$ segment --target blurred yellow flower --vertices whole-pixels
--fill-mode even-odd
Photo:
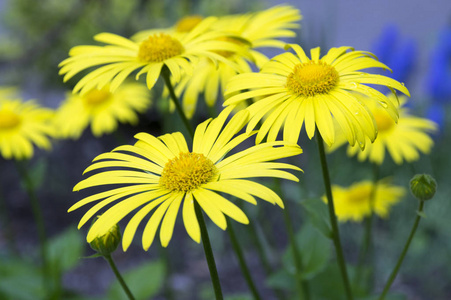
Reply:
[[[416,117],[409,114],[407,108],[403,107],[406,102],[406,97],[400,97],[399,99],[401,106],[399,110],[399,118],[397,124],[392,120],[385,110],[380,108],[377,104],[375,100],[366,97],[362,100],[372,113],[376,122],[378,133],[376,140],[372,143],[367,143],[367,147],[362,151],[357,147],[348,146],[347,153],[351,156],[357,156],[359,161],[363,161],[368,160],[379,165],[383,163],[387,151],[396,164],[402,164],[404,161],[411,162],[419,159],[420,153],[429,153],[434,144],[433,140],[429,134],[437,130],[437,124],[427,119]],[[388,97],[394,98],[393,94]],[[337,147],[340,143],[341,142],[337,142]]]
[[[138,140],[134,146],[120,146],[111,152],[99,155],[85,172],[107,168],[112,170],[102,170],[77,184],[74,191],[97,186],[114,185],[114,188],[87,197],[73,205],[68,211],[72,211],[88,204],[99,201],[84,215],[79,224],[79,228],[108,205],[112,204],[99,218],[90,229],[87,236],[88,242],[104,234],[115,224],[131,213],[134,213],[123,233],[123,249],[126,250],[130,245],[139,225],[145,217],[151,215],[144,228],[142,239],[143,248],[147,250],[151,245],[161,222],[160,237],[161,244],[166,247],[171,240],[178,211],[182,208],[183,221],[187,232],[193,240],[199,243],[201,238],[200,229],[194,206],[196,202],[215,224],[224,230],[227,226],[225,215],[245,225],[250,221],[243,211],[219,193],[225,193],[254,204],[257,197],[283,208],[283,202],[273,191],[263,185],[246,179],[253,177],[277,177],[297,181],[297,177],[282,169],[301,170],[296,166],[271,161],[300,154],[302,150],[296,145],[280,141],[256,145],[226,157],[224,156],[252,135],[244,133],[236,135],[247,123],[248,115],[246,111],[239,112],[225,125],[226,120],[232,109],[227,107],[216,119],[210,119],[197,126],[191,152],[182,134],[178,132],[157,137],[142,132],[135,136]]]
[[[51,123],[54,114],[52,110],[40,107],[35,101],[31,100],[24,102],[18,99],[6,98],[0,97],[0,151],[2,156],[6,159],[14,159],[18,160],[31,158],[34,152],[33,148],[33,144],[40,148],[48,150],[52,147],[49,138],[54,134],[53,127]],[[1,95],[11,96],[11,90],[2,90]]]
[[[198,99],[203,94],[207,105],[210,107],[214,106],[218,98],[218,92],[221,96],[228,81],[234,76],[239,73],[253,72],[249,61],[254,62],[259,68],[269,59],[257,49],[263,47],[272,47],[283,48],[285,44],[281,39],[296,36],[295,32],[291,30],[299,27],[298,21],[302,18],[298,9],[287,5],[273,7],[266,10],[250,14],[224,16],[219,18],[212,26],[213,29],[232,34],[227,40],[237,44],[246,48],[248,52],[246,56],[241,53],[235,53],[225,50],[218,51],[216,52],[234,63],[240,68],[234,68],[228,64],[219,61],[217,65],[206,59],[201,60],[196,66],[192,76],[188,77],[184,77],[176,87],[176,93],[178,97],[182,99],[183,107],[188,118],[192,117],[196,109]]]
[[[257,136],[257,142],[261,142],[266,135],[269,142],[275,140],[283,125],[283,139],[292,142],[297,142],[304,122],[308,138],[313,138],[316,127],[325,142],[329,146],[335,142],[334,118],[344,133],[347,140],[353,146],[357,140],[360,147],[364,149],[366,141],[365,135],[373,142],[377,135],[373,116],[353,93],[357,93],[371,96],[377,99],[396,122],[398,115],[397,108],[391,100],[381,93],[365,84],[381,85],[398,90],[409,96],[408,90],[401,83],[388,77],[361,72],[360,70],[368,68],[389,68],[375,59],[371,53],[362,51],[355,51],[349,47],[332,48],[320,60],[320,47],[310,50],[311,59],[307,57],[304,51],[299,45],[289,44],[296,54],[288,52],[276,56],[263,66],[259,73],[240,74],[232,78],[229,82],[226,89],[226,97],[230,97],[223,105],[233,105],[255,97],[257,101],[247,108],[250,113],[250,121],[246,131],[250,131],[266,116]],[[249,90],[238,94],[236,93],[244,90]]]
[[[57,112],[55,117],[56,133],[58,137],[78,139],[86,128],[91,124],[91,130],[94,136],[98,137],[106,133],[110,133],[116,130],[118,122],[136,125],[138,121],[138,117],[137,113],[141,113],[147,110],[151,103],[149,90],[143,84],[137,83],[125,83],[116,89],[114,93],[109,91],[108,85],[100,89],[94,89],[83,95],[68,93],[67,97]]]
[[[388,216],[391,207],[402,199],[406,192],[405,188],[390,184],[386,178],[377,182],[376,186],[370,181],[364,181],[352,184],[350,187],[346,188],[335,185],[332,186],[332,191],[334,202],[335,212],[339,221],[344,222],[349,221],[360,222],[366,217],[370,215],[373,207],[375,214],[384,218]],[[372,193],[374,193],[373,198],[373,205],[371,202]],[[327,203],[327,199],[324,195],[323,201]]]
[[[244,51],[239,45],[226,41],[226,35],[217,31],[210,31],[210,27],[217,19],[212,17],[205,19],[187,34],[182,34],[167,32],[160,32],[149,35],[145,40],[138,42],[110,33],[100,33],[93,38],[108,45],[104,46],[77,46],[71,49],[69,53],[70,57],[60,63],[60,74],[65,74],[64,78],[65,82],[80,72],[91,67],[97,68],[84,76],[74,87],[74,92],[80,92],[82,95],[93,89],[101,89],[109,83],[112,92],[133,72],[137,70],[136,79],[142,74],[146,74],[147,88],[152,89],[160,75],[161,69],[165,66],[169,69],[174,81],[178,82],[184,74],[192,75],[192,62],[204,57],[216,62],[217,60],[226,61],[223,57],[214,51],[223,50],[234,52]]]

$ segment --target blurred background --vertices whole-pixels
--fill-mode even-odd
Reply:
[[[451,209],[450,205],[451,143],[449,112],[451,99],[451,4],[450,0],[412,1],[395,1],[319,0],[315,1],[289,1],[283,2],[299,8],[303,16],[297,38],[292,40],[307,49],[318,46],[324,49],[337,46],[350,46],[375,53],[379,59],[393,69],[393,74],[385,74],[405,83],[411,93],[409,107],[414,114],[432,119],[439,124],[440,132],[433,137],[436,143],[430,156],[422,156],[418,162],[399,166],[390,161],[384,164],[382,176],[392,176],[394,183],[407,187],[409,179],[416,173],[430,173],[436,178],[439,188],[435,199],[425,205],[426,217],[422,222],[399,275],[392,288],[395,299],[451,299]],[[188,15],[221,15],[259,11],[281,3],[274,1],[205,0],[189,1],[103,0],[0,0],[0,86],[13,86],[19,89],[24,100],[36,99],[44,106],[56,109],[75,84],[74,79],[64,84],[57,65],[68,56],[68,52],[73,46],[95,44],[92,37],[99,32],[110,32],[128,37],[143,29],[171,27],[179,18]],[[38,151],[28,163],[43,211],[47,233],[53,240],[55,263],[62,267],[57,272],[63,290],[61,299],[121,299],[114,291],[114,275],[102,259],[81,258],[94,254],[84,241],[86,227],[77,232],[76,226],[84,211],[78,211],[68,214],[67,209],[84,195],[72,192],[72,187],[83,178],[82,173],[94,157],[124,143],[133,143],[135,133],[145,131],[156,135],[179,130],[181,126],[177,115],[170,116],[172,122],[163,122],[159,100],[162,85],[152,91],[153,108],[142,116],[138,126],[122,125],[116,134],[94,138],[88,129],[79,140],[54,140],[51,152]],[[32,266],[37,257],[37,234],[27,196],[13,162],[0,158],[0,299],[39,299],[40,288],[37,269]],[[190,239],[179,225],[167,250],[155,242],[148,252],[143,251],[138,238],[125,254],[120,248],[114,255],[121,270],[132,270],[147,263],[146,276],[135,275],[137,281],[153,282],[151,299],[212,299],[212,290],[202,248]],[[416,203],[409,194],[393,210],[388,219],[376,221],[375,246],[375,290],[382,287],[401,250],[415,216]],[[305,153],[300,164],[305,173],[299,176],[309,191],[290,185],[284,186],[286,199],[291,205],[295,231],[303,227],[305,214],[300,203],[301,198],[320,197],[323,192],[315,145],[305,137],[300,141]],[[227,236],[213,225],[210,230],[224,292],[232,299],[250,299]],[[277,269],[283,266],[287,242],[281,214],[275,214],[270,206],[260,202],[259,208],[247,207],[246,214],[255,214],[257,231],[264,234],[263,240],[272,247],[268,254],[273,268]],[[253,232],[237,224],[255,278],[265,295],[264,299],[276,299],[273,289],[292,289],[280,277],[267,275],[256,255]],[[333,182],[345,186],[371,176],[371,166],[346,157],[345,150],[330,155],[331,174]],[[321,277],[329,271],[330,252],[326,251],[315,272],[319,299],[334,299],[340,282]],[[345,223],[342,227],[346,258],[353,263],[362,233],[362,225]],[[207,117],[200,108],[194,119],[195,125]],[[267,54],[271,56],[280,52],[269,48]]]

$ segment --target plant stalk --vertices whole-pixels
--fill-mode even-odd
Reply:
[[[388,292],[392,284],[395,279],[404,259],[408,251],[411,241],[412,241],[420,221],[421,217],[419,213],[423,213],[424,201],[419,201],[419,203],[418,212],[412,228],[409,236],[401,254],[394,269],[393,270],[389,278],[386,283],[382,293],[380,297],[379,296],[379,300],[383,300]]]
[[[233,228],[233,224],[228,220],[227,221],[227,230],[229,234],[232,244],[234,250],[237,256],[241,270],[248,286],[255,300],[260,300],[261,298],[255,285],[248,267],[245,260],[244,255]]]
[[[348,275],[343,251],[340,240],[340,237],[337,219],[335,212],[330,179],[323,139],[321,135],[317,129],[316,134],[318,147],[322,170],[323,177],[328,203],[328,207],[330,220],[332,228],[333,236],[333,241],[337,257],[337,261],[339,266],[342,277],[345,290],[346,296],[348,300],[352,300],[353,298],[352,292]]]
[[[107,261],[115,275],[120,284],[122,288],[126,294],[129,300],[133,300],[135,299],[132,293],[128,287],[126,283],[120,273],[111,255],[106,255],[104,256],[103,256]]]

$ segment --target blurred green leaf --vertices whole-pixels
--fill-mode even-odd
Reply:
[[[78,264],[82,255],[85,244],[83,238],[78,230],[73,227],[71,227],[65,231],[49,241],[48,248],[48,256],[49,264],[53,274],[58,274],[59,272],[66,271],[72,268]]]
[[[142,265],[122,274],[127,285],[137,300],[144,299],[151,299],[156,294],[157,294],[163,285],[163,281],[166,273],[164,262],[161,260],[156,260],[158,261],[149,262]],[[120,300],[125,299],[125,293],[116,279],[108,291],[108,299],[113,300]]]
[[[235,295],[225,296],[224,300],[250,300],[254,299],[254,298],[247,294],[239,294]]]
[[[3,299],[26,300],[44,299],[43,278],[42,280],[41,272],[34,264],[26,260],[8,259],[3,258],[0,262],[0,295]]]
[[[303,278],[310,279],[323,270],[329,261],[331,255],[330,240],[319,233],[318,230],[309,223],[305,223],[302,228],[297,234],[296,239],[302,262],[302,268],[301,270]],[[283,263],[286,270],[293,274],[295,273],[295,266],[290,245],[288,247],[283,257]]]
[[[294,291],[295,289],[295,283],[296,285],[295,277],[286,270],[282,269],[270,275],[266,281],[266,284],[270,287],[277,289],[280,289],[286,291]]]
[[[332,231],[330,223],[327,205],[321,199],[317,198],[307,199],[302,201],[301,204],[305,209],[307,213],[312,224],[325,236],[330,239],[332,239]]]

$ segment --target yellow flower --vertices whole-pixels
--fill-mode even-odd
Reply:
[[[53,127],[51,123],[53,112],[52,110],[40,107],[35,101],[31,100],[24,102],[18,99],[0,98],[0,147],[1,155],[6,159],[14,159],[18,160],[31,158],[33,155],[33,144],[40,148],[47,150],[51,148],[49,137],[53,135]],[[3,90],[1,94],[11,96],[10,91]]]
[[[136,76],[137,80],[141,74],[146,74],[146,80],[149,90],[155,85],[163,66],[167,67],[176,82],[180,81],[182,74],[192,74],[192,62],[204,57],[216,62],[218,60],[227,61],[221,56],[213,51],[224,50],[235,52],[243,51],[238,45],[221,39],[227,36],[216,31],[210,31],[210,26],[217,18],[207,18],[200,23],[191,31],[187,34],[167,33],[161,32],[150,35],[144,40],[140,42],[135,42],[126,38],[110,33],[100,33],[93,38],[108,45],[104,46],[79,46],[72,48],[67,59],[60,63],[60,74],[65,74],[64,81],[68,80],[81,71],[93,67],[97,67],[81,79],[74,88],[74,92],[79,92],[83,94],[95,88],[100,89],[109,84],[112,92],[134,71],[139,70]]]
[[[437,130],[437,124],[427,119],[411,116],[408,112],[407,108],[402,107],[406,101],[406,97],[400,97],[401,106],[399,110],[399,114],[398,125],[393,121],[384,109],[380,109],[375,100],[361,97],[364,102],[372,113],[375,119],[377,125],[378,135],[376,139],[373,143],[367,143],[367,147],[362,151],[357,147],[348,146],[347,152],[349,156],[357,156],[359,161],[363,161],[368,160],[379,165],[383,163],[385,157],[386,149],[396,164],[402,164],[404,161],[411,162],[419,159],[420,152],[427,154],[429,153],[434,144],[432,138],[428,134]],[[342,144],[337,140],[337,146]],[[341,141],[345,142],[344,137]],[[394,97],[390,94],[389,97]]]
[[[330,146],[335,142],[334,117],[350,144],[354,145],[356,141],[362,149],[365,145],[365,134],[372,142],[376,137],[376,130],[373,116],[367,110],[366,106],[357,99],[350,91],[371,96],[379,100],[382,105],[396,122],[398,114],[397,109],[394,103],[384,95],[366,84],[380,85],[399,90],[409,96],[408,90],[400,83],[388,77],[361,72],[360,70],[368,68],[389,68],[374,58],[371,53],[353,50],[349,47],[331,48],[327,54],[320,59],[320,47],[311,50],[310,60],[299,45],[290,45],[297,55],[287,52],[276,56],[263,66],[259,73],[239,74],[231,79],[226,89],[226,97],[230,97],[223,105],[234,105],[245,100],[256,97],[258,101],[248,107],[250,114],[250,121],[246,131],[250,131],[266,116],[257,136],[258,143],[266,136],[269,141],[275,140],[280,129],[284,124],[283,139],[297,143],[302,126],[304,122],[308,138],[312,138],[317,127],[323,139]],[[238,94],[241,90],[250,90]]]
[[[197,65],[192,76],[183,78],[176,88],[176,94],[182,101],[184,110],[188,118],[192,117],[195,111],[200,94],[203,94],[207,105],[213,108],[218,98],[218,91],[221,96],[228,81],[234,76],[239,73],[253,72],[249,61],[254,62],[259,68],[269,59],[256,49],[263,47],[272,47],[283,48],[285,44],[279,39],[293,37],[296,35],[292,29],[300,27],[296,22],[300,20],[301,16],[298,10],[290,6],[275,6],[275,7],[255,13],[250,14],[225,16],[218,19],[218,21],[212,25],[213,29],[234,35],[227,40],[247,48],[248,54],[236,53],[228,51],[217,51],[217,53],[223,56],[237,65],[238,69],[234,68],[228,64],[220,62],[216,65],[209,60],[203,59]]]
[[[296,145],[280,141],[253,146],[247,149],[225,157],[227,153],[252,135],[244,133],[235,136],[245,125],[248,119],[248,113],[244,111],[238,113],[223,127],[232,109],[227,107],[216,119],[210,119],[197,126],[191,152],[182,134],[178,132],[157,137],[142,132],[135,136],[138,140],[134,146],[120,146],[111,152],[99,155],[85,172],[107,168],[112,170],[103,170],[78,183],[74,188],[75,191],[96,186],[114,185],[114,188],[88,196],[71,207],[70,212],[84,205],[98,202],[84,215],[79,224],[79,228],[106,206],[112,204],[91,227],[87,236],[88,242],[106,233],[112,226],[131,213],[134,212],[123,234],[123,249],[126,250],[130,245],[139,225],[145,217],[151,215],[144,228],[142,239],[143,248],[147,250],[151,245],[161,222],[160,237],[161,244],[166,247],[171,239],[178,210],[182,209],[183,221],[188,234],[195,241],[199,243],[201,238],[199,226],[194,207],[195,201],[215,224],[224,230],[227,225],[225,215],[241,223],[247,224],[249,220],[242,210],[219,193],[226,193],[256,205],[255,196],[283,208],[283,202],[273,191],[258,183],[247,179],[253,177],[277,177],[297,181],[296,177],[283,169],[301,170],[298,167],[284,163],[270,162],[274,160],[299,154],[303,151]]]
[[[142,114],[150,105],[150,94],[148,89],[143,85],[139,83],[124,83],[114,93],[110,92],[108,85],[101,89],[94,89],[83,95],[75,94],[68,94],[66,100],[58,110],[55,119],[58,137],[78,139],[86,128],[91,124],[91,128],[93,135],[97,137],[103,134],[115,131],[119,122],[124,123],[129,123],[136,125],[138,121],[138,117],[137,112]]]
[[[362,181],[351,185],[350,187],[345,188],[335,185],[332,186],[332,192],[334,200],[335,212],[339,221],[343,222],[350,221],[361,222],[363,219],[371,214],[371,195],[375,186],[371,181]],[[392,206],[400,201],[405,194],[405,188],[390,184],[386,178],[377,182],[375,192],[374,190],[373,203],[374,213],[379,216],[384,218],[388,216],[389,211]],[[327,199],[324,195],[323,201],[327,203]]]

